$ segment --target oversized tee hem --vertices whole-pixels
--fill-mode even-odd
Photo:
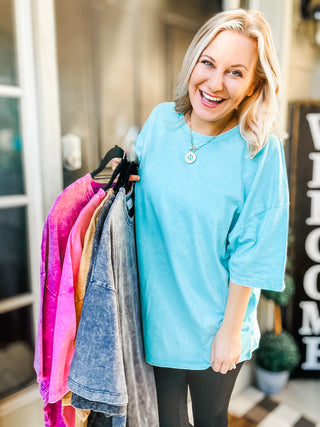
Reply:
[[[211,367],[211,363],[200,363],[182,362],[181,360],[177,361],[168,360],[151,358],[146,358],[146,362],[151,365],[157,367],[170,368],[174,369],[197,370],[205,370]],[[249,348],[245,351],[243,351],[238,363],[246,361],[251,359],[253,351],[254,351],[258,348],[257,344],[255,347],[249,349]]]

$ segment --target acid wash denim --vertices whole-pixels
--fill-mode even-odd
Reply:
[[[73,393],[72,405],[81,409],[91,409],[112,418],[112,427],[159,427],[155,385],[153,368],[145,362],[142,340],[136,253],[133,218],[129,217],[127,212],[125,190],[120,188],[105,221],[88,282],[76,341],[75,352],[70,371],[68,386]]]

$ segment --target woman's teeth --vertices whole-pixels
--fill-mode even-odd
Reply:
[[[213,97],[201,91],[201,94],[203,98],[211,102],[219,103],[223,101],[223,99],[218,97]]]

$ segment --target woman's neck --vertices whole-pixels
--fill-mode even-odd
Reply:
[[[235,110],[229,116],[220,121],[197,121],[193,115],[192,110],[185,114],[185,120],[188,125],[192,131],[205,135],[212,136],[216,136],[226,132],[236,126],[239,122],[238,116]]]

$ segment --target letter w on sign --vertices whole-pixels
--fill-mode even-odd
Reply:
[[[320,151],[320,113],[310,113],[305,115],[308,122],[310,129],[315,149]]]

